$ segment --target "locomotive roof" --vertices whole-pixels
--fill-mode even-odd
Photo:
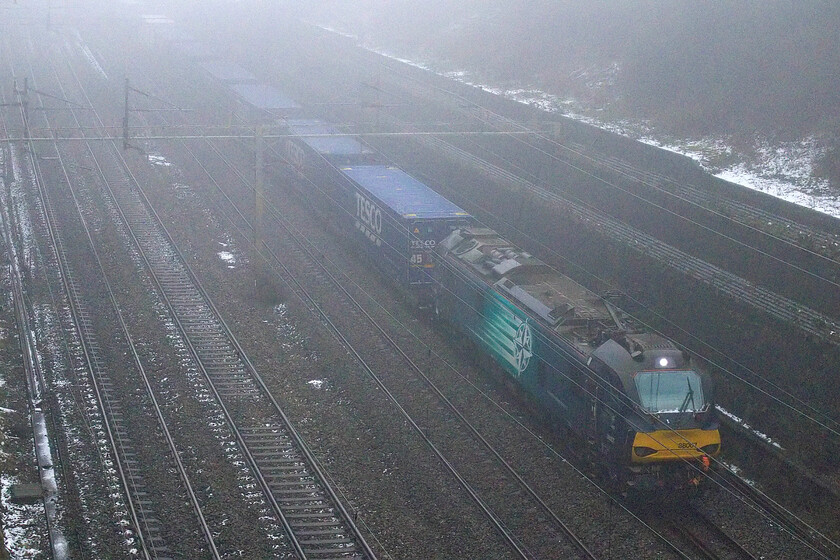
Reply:
[[[495,231],[484,228],[465,228],[454,231],[438,245],[437,249],[478,274],[481,279],[529,315],[574,345],[583,356],[591,356],[608,366],[615,373],[625,393],[638,403],[639,396],[634,377],[642,371],[668,371],[692,369],[698,373],[702,381],[704,394],[711,395],[712,388],[710,376],[670,340],[656,333],[635,330],[623,312],[570,278],[555,271],[538,259],[502,238]]]
[[[371,154],[372,150],[351,136],[329,136],[342,134],[337,128],[326,122],[314,119],[287,120],[290,133],[302,135],[321,135],[305,137],[300,139],[321,155],[358,155]]]
[[[343,167],[340,171],[402,218],[452,218],[469,217],[468,213],[421,182],[396,167],[380,165]]]
[[[484,281],[524,310],[560,334],[566,336],[580,346],[587,347],[600,331],[615,331],[621,328],[617,315],[617,310],[608,305],[605,300],[568,277],[552,269],[540,260],[500,237],[495,231],[484,228],[466,228],[453,233],[441,244],[450,254],[480,274]]]
[[[257,108],[267,110],[286,110],[299,108],[299,105],[275,88],[266,84],[256,83],[239,83],[229,86],[233,91],[246,102]]]

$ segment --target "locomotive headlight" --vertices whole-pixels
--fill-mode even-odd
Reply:
[[[633,448],[635,454],[639,457],[646,457],[655,453],[656,453],[656,450],[648,447],[639,446]]]
[[[712,456],[716,455],[718,453],[720,446],[719,444],[711,444],[699,448],[706,454]]]
[[[658,359],[657,363],[658,367],[663,368],[668,367],[670,363],[668,358],[666,357],[662,357]]]

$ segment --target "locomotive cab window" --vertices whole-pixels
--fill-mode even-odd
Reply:
[[[638,391],[642,408],[651,413],[665,413],[696,412],[704,409],[705,401],[700,376],[694,371],[683,371],[663,370],[640,372],[635,377],[635,384]]]

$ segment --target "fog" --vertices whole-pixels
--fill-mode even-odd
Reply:
[[[659,128],[673,134],[725,134],[743,138],[744,143],[758,133],[784,142],[816,134],[835,146],[840,132],[840,2],[796,0],[671,2],[648,0],[617,0],[608,2],[552,1],[425,0],[421,2],[369,0],[298,4],[298,14],[358,37],[361,42],[412,59],[432,60],[455,69],[468,69],[496,81],[528,83],[560,95],[571,95],[623,115],[650,120]],[[820,171],[840,184],[840,168],[835,147],[820,163]]]
[[[652,0],[571,1],[497,0],[345,0],[305,1],[275,0],[209,1],[183,0],[159,5],[159,11],[195,25],[213,25],[235,13],[272,25],[286,18],[302,18],[354,36],[363,45],[448,70],[466,71],[500,87],[532,87],[558,96],[575,99],[611,119],[645,121],[661,133],[684,138],[725,135],[732,146],[755,153],[758,136],[773,146],[816,138],[820,148],[814,174],[840,186],[840,71],[840,2],[825,0],[705,0],[688,2]],[[153,3],[143,3],[143,10],[158,10]]]

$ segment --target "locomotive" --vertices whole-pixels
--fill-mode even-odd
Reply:
[[[436,249],[440,263],[435,269],[435,313],[449,320],[498,365],[557,422],[586,442],[589,455],[602,474],[620,490],[680,489],[695,486],[720,450],[721,439],[714,412],[712,379],[691,356],[660,335],[634,327],[618,308],[486,228],[471,227],[453,231]]]

